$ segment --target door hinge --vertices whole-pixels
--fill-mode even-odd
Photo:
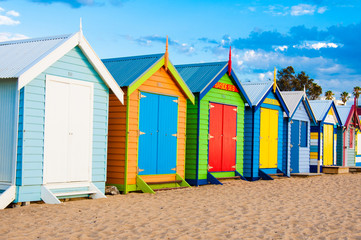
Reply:
[[[143,135],[146,133],[144,132],[140,132],[142,131],[138,130],[138,136]]]
[[[294,147],[292,146],[294,145],[290,144],[290,148]]]
[[[178,98],[177,100],[173,100],[173,102],[178,103],[179,103],[179,102]]]
[[[171,170],[176,171],[177,171],[177,167],[173,168],[171,168]]]
[[[233,137],[232,139],[237,141],[237,137]]]
[[[213,168],[212,166],[208,165],[208,171]]]
[[[138,167],[138,173],[141,172],[145,171],[143,170],[145,169],[139,169]]]
[[[172,134],[173,137],[178,137],[177,132],[176,134]]]
[[[216,107],[210,103],[209,104],[209,109]]]
[[[208,140],[212,139],[213,138],[215,137],[209,134],[208,135]]]
[[[143,98],[147,98],[146,97],[144,94],[143,96],[141,92],[139,92],[139,99]]]
[[[236,108],[234,108],[233,111],[238,112],[238,109]]]
[[[235,165],[233,166],[232,167],[232,168],[236,169],[236,165]]]

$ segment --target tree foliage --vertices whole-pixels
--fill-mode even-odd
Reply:
[[[330,90],[326,91],[325,94],[326,100],[333,100],[333,96],[336,95]]]
[[[344,104],[348,101],[350,97],[348,92],[343,92],[343,94],[342,92],[340,96],[341,98],[341,99]]]
[[[292,66],[288,66],[288,67],[277,71],[277,84],[281,91],[301,91],[305,89],[306,91],[306,95],[307,95],[309,99],[314,100],[318,98],[322,93],[322,88],[316,83],[314,83],[314,79],[310,78],[304,71],[299,72],[301,73],[296,74],[293,67]]]
[[[354,86],[353,94],[356,99],[356,102],[358,106],[358,99],[361,93],[361,87],[357,86],[355,88]]]

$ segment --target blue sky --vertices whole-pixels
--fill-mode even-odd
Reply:
[[[330,90],[335,91],[337,99],[342,91],[352,92],[353,86],[361,86],[361,5],[361,0],[347,0],[341,1],[329,0],[283,1],[261,1],[175,0],[171,1],[110,0],[0,0],[0,41],[4,41],[23,38],[49,36],[75,32],[79,30],[79,18],[83,18],[83,30],[86,37],[99,56],[105,58],[149,54],[163,52],[165,47],[165,36],[169,34],[170,44],[170,60],[176,64],[228,60],[228,46],[232,46],[232,61],[241,82],[272,79],[273,67],[282,68],[292,65],[297,72],[304,71],[323,87],[323,92]]]

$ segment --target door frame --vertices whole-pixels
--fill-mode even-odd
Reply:
[[[48,91],[48,84],[50,81],[57,82],[72,84],[75,84],[83,86],[90,87],[90,117],[89,115],[90,121],[90,127],[89,131],[90,131],[89,137],[90,135],[89,142],[89,166],[88,164],[89,169],[88,170],[89,178],[88,182],[92,182],[92,170],[93,154],[92,156],[93,150],[93,139],[94,107],[94,84],[90,82],[89,82],[62,77],[51,75],[46,75],[45,88],[45,105],[44,109],[45,114],[44,121],[44,144],[43,171],[43,185],[47,184],[46,167],[47,164],[45,152],[46,133],[45,130],[47,115],[47,104],[49,96],[47,93]],[[54,183],[50,183],[48,184],[52,184]]]
[[[335,125],[331,123],[323,123],[322,130],[322,135],[323,133],[322,140],[322,154],[323,152],[322,159],[322,165],[324,166],[328,166],[330,165],[325,165],[325,134],[325,130],[324,126],[327,125],[333,126],[332,127],[333,131],[332,132],[332,165],[336,164],[335,163],[335,136],[334,131]]]
[[[180,96],[178,95],[167,94],[158,92],[147,91],[139,89],[138,90],[138,95],[139,93],[138,102],[138,116],[137,114],[138,120],[138,132],[141,130],[139,129],[140,123],[140,100],[141,100],[140,96],[142,92],[156,95],[160,95],[164,96],[173,97],[177,98],[178,103],[177,104],[177,134],[178,136],[179,128],[179,104]],[[138,133],[137,140],[137,150],[138,148],[136,160],[137,171],[137,175],[147,176],[160,175],[165,175],[176,174],[178,171],[178,156],[179,150],[178,141],[178,137],[177,135],[176,148],[176,169],[175,173],[163,174],[145,174],[143,175],[138,173],[139,167],[139,137],[140,135]],[[129,111],[128,109],[127,112]]]
[[[298,141],[297,148],[298,146],[297,163],[297,173],[298,173],[301,171],[299,170],[300,166],[300,151],[301,145],[300,147],[301,139],[301,124],[302,120],[294,119],[292,119],[290,125],[291,125],[290,128],[291,135],[290,138],[290,144],[292,144],[292,135],[293,137],[292,130],[292,125],[294,121],[298,121]],[[294,146],[293,144],[291,148],[290,146],[290,154],[291,164],[289,165],[292,165],[292,149]]]
[[[213,103],[216,104],[225,105],[235,107],[237,108],[236,117],[236,137],[238,137],[238,112],[239,106],[231,104],[217,102],[209,101],[208,104],[208,134],[209,136],[210,127],[209,129],[210,121],[210,111],[209,104]],[[238,138],[236,142],[235,155],[235,163],[236,169],[235,167],[234,171],[218,171],[214,173],[223,172],[235,172],[237,167],[237,144]],[[208,143],[207,145],[208,149],[207,154],[207,172],[211,172],[213,171],[209,171],[208,167],[209,165],[209,140],[211,139],[208,139]],[[198,127],[196,128],[199,128],[199,124],[200,124],[198,121]],[[198,144],[199,144],[198,140],[197,143]],[[197,110],[200,111],[200,109]]]
[[[261,124],[262,120],[261,115],[261,108],[270,110],[275,111],[278,113],[277,123],[277,151],[276,149],[277,156],[276,160],[277,162],[277,166],[274,168],[264,168],[260,166],[260,160],[261,145],[261,141],[259,141],[259,147],[258,154],[259,152],[258,167],[260,169],[278,169],[279,159],[280,154],[279,153],[279,131],[280,121],[279,119],[280,111],[277,109],[266,107],[260,107],[259,110],[260,110],[259,114],[260,118],[259,123],[259,139],[261,135]],[[282,156],[282,153],[281,154]]]

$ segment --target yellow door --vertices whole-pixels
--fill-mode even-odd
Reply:
[[[323,165],[333,165],[333,154],[334,150],[333,145],[333,132],[334,128],[333,125],[327,124],[324,125],[323,134],[324,138],[323,151]]]
[[[269,150],[270,148],[269,155],[269,168],[277,168],[278,144],[278,111],[276,110],[270,110],[270,139],[269,143],[270,145]]]
[[[261,120],[260,129],[260,168],[277,168],[278,144],[278,111],[264,108],[261,108],[261,113],[260,122]]]
[[[260,121],[260,160],[259,158],[260,164],[260,168],[268,168],[269,154],[269,109],[261,108]]]

